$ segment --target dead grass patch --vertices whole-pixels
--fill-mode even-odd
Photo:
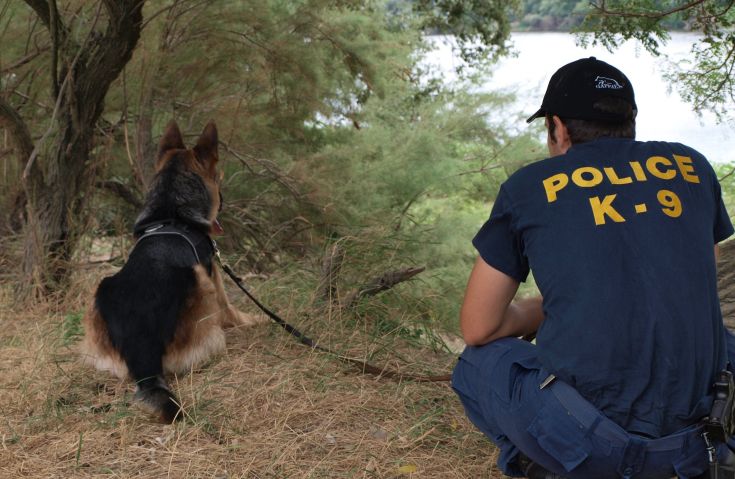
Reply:
[[[171,380],[190,415],[184,422],[173,426],[154,423],[131,403],[133,386],[80,365],[75,350],[80,331],[74,326],[102,272],[76,280],[63,305],[13,306],[11,288],[6,284],[0,291],[0,477],[293,478],[499,478],[492,446],[465,418],[458,400],[447,384],[401,383],[362,375],[322,353],[311,352],[273,325],[230,330],[227,352],[202,369]],[[315,315],[304,326],[322,341],[347,353],[421,373],[445,373],[451,368],[455,355],[385,335],[367,334],[366,320],[350,322],[327,311],[323,316]],[[294,300],[283,292],[280,307],[288,318],[296,318]],[[256,312],[232,290],[230,296],[244,311]]]

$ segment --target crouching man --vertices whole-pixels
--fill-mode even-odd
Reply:
[[[713,383],[735,358],[735,342],[723,326],[717,291],[715,259],[717,244],[734,232],[723,203],[719,183],[709,162],[693,148],[677,143],[635,141],[636,105],[632,85],[622,71],[593,57],[566,64],[552,76],[539,111],[527,120],[545,118],[550,157],[518,170],[501,187],[490,216],[472,241],[479,254],[469,280],[459,321],[467,347],[454,371],[452,384],[472,422],[500,448],[499,467],[509,476],[537,478],[632,478],[709,477],[708,446],[724,472],[732,458],[726,443],[705,440],[703,421],[713,407]],[[531,270],[542,296],[510,302]],[[536,345],[517,338],[537,331]]]

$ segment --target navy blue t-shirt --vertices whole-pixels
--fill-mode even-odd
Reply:
[[[708,397],[715,373],[726,365],[725,337],[717,291],[714,245],[734,233],[721,199],[721,189],[711,166],[700,153],[682,144],[606,138],[573,146],[566,154],[534,163],[516,172],[502,185],[490,217],[472,241],[486,263],[519,281],[524,281],[531,269],[543,298],[545,319],[536,335],[540,361],[548,370],[572,386],[618,424],[631,432],[658,437],[677,431],[706,415],[712,399]]]

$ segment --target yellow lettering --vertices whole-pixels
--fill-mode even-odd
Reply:
[[[601,172],[597,169],[593,167],[581,167],[572,172],[572,180],[577,186],[582,187],[593,187],[598,185],[603,181],[603,176]],[[588,174],[592,176],[586,180],[583,176],[584,174]]]
[[[637,181],[645,181],[648,179],[647,178],[643,169],[640,163],[636,161],[633,161],[629,163],[634,173],[634,175]]]
[[[599,226],[605,224],[605,216],[607,216],[615,222],[625,222],[625,219],[616,211],[612,205],[613,200],[617,197],[617,194],[607,195],[601,202],[599,197],[593,197],[589,199],[592,210],[594,216],[595,224]]]
[[[699,183],[700,181],[698,177],[695,173],[695,170],[692,164],[692,160],[690,157],[677,155],[673,155],[676,162],[681,172],[682,176],[686,181],[694,183]]]
[[[681,215],[683,210],[681,200],[674,192],[667,190],[660,190],[657,194],[657,198],[660,204],[663,206],[662,210],[668,217],[676,218]]]
[[[646,166],[647,170],[654,176],[661,179],[668,180],[673,179],[676,175],[676,169],[661,170],[657,168],[657,165],[661,165],[672,166],[673,164],[669,159],[664,157],[658,156],[654,156],[647,159]]]
[[[559,173],[548,178],[542,181],[547,195],[547,200],[549,203],[553,202],[557,200],[557,192],[561,190],[567,186],[569,179],[567,175],[563,173]]]
[[[617,185],[628,184],[632,183],[633,179],[629,177],[619,178],[616,172],[612,167],[605,167],[604,170],[611,184]]]

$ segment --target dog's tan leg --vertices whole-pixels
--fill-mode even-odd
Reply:
[[[250,326],[260,324],[268,321],[267,317],[260,315],[252,315],[240,311],[231,304],[228,299],[225,291],[221,273],[217,267],[213,268],[213,280],[217,293],[217,299],[221,309],[222,313],[221,319],[223,327],[228,328],[238,326]]]
[[[163,364],[165,372],[182,373],[202,365],[213,355],[220,353],[225,350],[225,338],[221,325],[221,314],[216,288],[209,276],[201,265],[195,265],[194,270],[196,281],[196,286],[190,294],[185,308],[179,316],[176,330],[173,341],[167,347],[163,360]]]

